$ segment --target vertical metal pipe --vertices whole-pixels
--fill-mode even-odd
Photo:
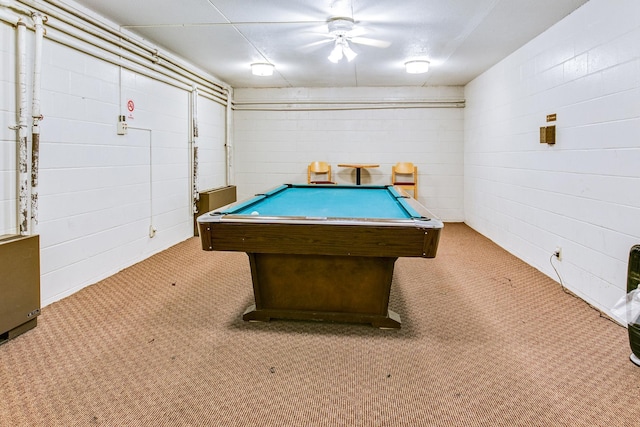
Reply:
[[[44,32],[43,21],[47,19],[38,13],[34,13],[32,17],[34,21],[35,35],[34,65],[33,80],[32,109],[32,116],[33,120],[32,127],[31,173],[31,227],[32,233],[36,233],[38,221],[38,183],[39,163],[40,133],[39,122],[42,118],[40,104],[41,82],[42,54],[42,47]]]
[[[18,191],[18,228],[21,235],[29,235],[28,212],[29,187],[28,174],[28,158],[27,135],[27,89],[26,78],[27,74],[26,57],[26,25],[21,19],[17,24],[17,49],[18,91],[17,95],[18,107]]]
[[[199,201],[198,176],[199,172],[198,167],[199,158],[198,157],[198,124],[197,110],[198,100],[198,89],[194,84],[191,94],[191,129],[192,153],[192,205],[193,213],[198,213],[197,202]]]
[[[233,149],[232,138],[232,99],[233,97],[232,90],[228,88],[225,88],[227,101],[226,107],[225,122],[225,143],[226,165],[226,185],[232,185],[233,183],[231,171],[232,171],[232,153]]]

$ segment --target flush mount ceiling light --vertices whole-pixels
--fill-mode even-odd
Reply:
[[[425,60],[412,60],[414,61],[409,61],[405,63],[405,68],[407,73],[414,74],[419,74],[428,72],[429,68],[430,62]]]
[[[269,63],[252,63],[251,66],[252,74],[258,76],[269,76],[273,75],[274,69],[274,65]]]

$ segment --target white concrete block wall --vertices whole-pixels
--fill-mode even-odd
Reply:
[[[389,184],[391,179],[391,166],[398,161],[411,161],[419,166],[419,200],[445,221],[463,221],[463,108],[403,108],[397,109],[330,110],[320,111],[235,111],[233,123],[234,149],[233,168],[240,199],[284,183],[306,183],[307,165],[314,160],[328,161],[332,166],[333,178],[337,183],[352,184],[355,180],[355,170],[339,168],[338,164],[351,162],[380,164],[379,168],[363,170],[363,183]],[[235,89],[235,100],[265,100],[284,103],[291,98],[306,101],[311,99],[338,103],[364,99],[381,102],[395,97],[449,100],[462,98],[462,88],[388,88],[316,89],[297,88],[288,90],[278,89]]]
[[[15,234],[19,232],[17,224],[17,182],[16,161],[17,151],[16,146],[17,132],[9,128],[16,126],[18,121],[16,110],[16,83],[17,79],[16,72],[16,28],[0,21],[0,235],[7,234]],[[30,36],[27,40],[33,40]]]
[[[56,43],[45,38],[43,46],[41,141],[40,145],[39,222],[37,229],[41,242],[41,305],[47,305],[193,235],[193,217],[191,205],[191,163],[189,127],[189,92],[124,69]],[[2,40],[0,51],[3,72],[0,81],[3,95],[0,106],[1,122],[0,201],[2,234],[16,234],[16,133],[5,129],[16,122],[15,90],[15,30],[8,25],[0,24]],[[225,173],[224,167],[225,107],[200,96],[200,127],[201,171],[204,185],[224,185]],[[129,128],[127,135],[117,135],[116,124],[120,114],[126,115]],[[33,34],[29,30],[28,57],[33,55]],[[126,105],[129,100],[134,101],[134,110],[129,112]],[[155,237],[150,237],[150,227],[156,230]],[[27,78],[31,95],[31,73]]]
[[[465,220],[471,226],[519,257],[558,280],[548,260],[557,245],[562,247],[562,261],[556,264],[565,286],[596,307],[607,311],[624,292],[629,248],[640,241],[640,57],[640,3],[633,0],[591,0],[587,4],[466,86],[464,177]],[[557,143],[553,146],[539,143],[539,126],[546,126],[545,115],[557,113],[556,132]]]
[[[127,71],[112,65],[57,44],[44,41],[42,110],[45,118],[42,122],[40,165],[40,210],[38,231],[41,235],[41,262],[42,300],[44,304],[54,301],[190,236],[189,192],[188,93]],[[119,114],[126,114],[129,130],[127,135],[116,135],[116,125]],[[134,111],[128,112],[125,107],[128,100],[134,101]],[[150,226],[157,230],[154,238],[149,237]]]

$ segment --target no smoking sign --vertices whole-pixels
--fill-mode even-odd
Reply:
[[[133,113],[135,109],[135,105],[133,100],[129,99],[127,102],[127,109],[129,113],[128,118],[133,119]]]

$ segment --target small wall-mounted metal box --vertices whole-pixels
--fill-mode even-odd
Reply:
[[[548,126],[544,127],[540,127],[540,143],[544,143],[552,145],[555,144],[556,140],[556,126]]]
[[[37,317],[40,313],[40,291],[39,236],[3,235],[0,239],[0,344],[21,334],[35,327],[37,323]]]
[[[197,212],[194,216],[194,236],[198,236],[199,234],[197,222],[197,216],[201,215],[210,211],[227,205],[236,201],[237,197],[236,186],[234,185],[227,186],[203,191],[199,193],[199,200],[197,203]]]

